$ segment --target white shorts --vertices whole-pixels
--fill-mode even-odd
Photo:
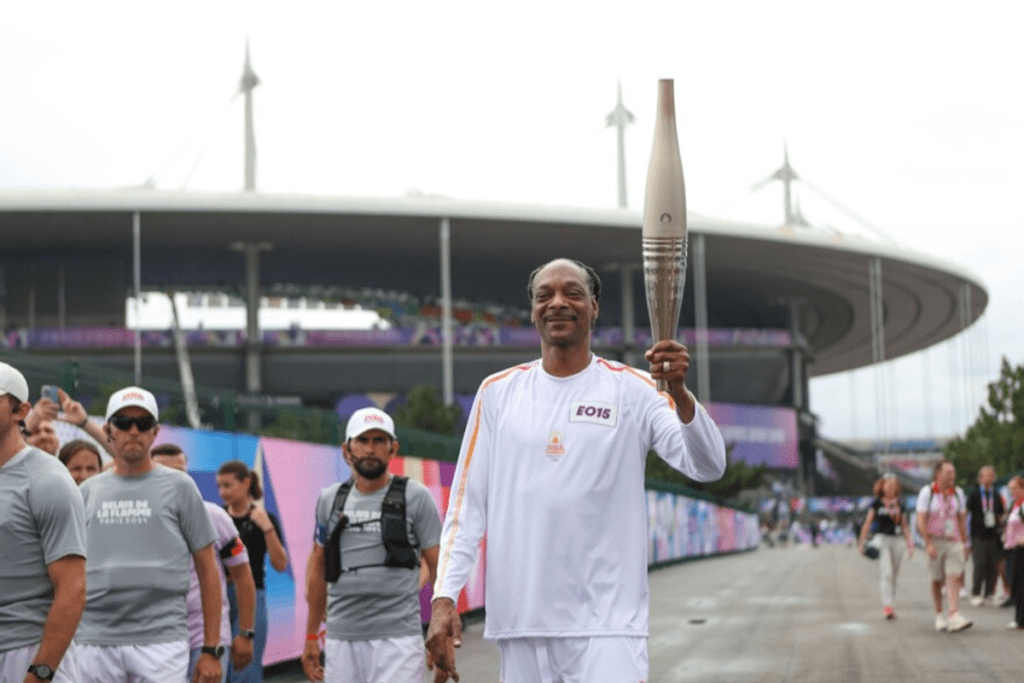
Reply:
[[[0,683],[22,683],[40,645],[36,644],[16,649],[0,652]],[[80,679],[78,664],[78,658],[75,644],[71,642],[62,660],[56,668],[54,683],[78,683]]]
[[[325,644],[325,672],[324,683],[423,683],[426,675],[426,654],[424,642],[420,635],[385,639],[348,641],[327,638]]]
[[[181,683],[186,680],[189,658],[188,640],[144,645],[78,645],[78,657],[81,683]]]
[[[596,637],[564,637],[503,639],[497,641],[500,655],[500,678],[503,683],[646,683],[649,667],[647,638],[635,636],[600,636]]]

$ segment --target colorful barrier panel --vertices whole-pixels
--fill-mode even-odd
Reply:
[[[307,613],[303,585],[306,560],[312,548],[315,503],[321,490],[331,484],[348,478],[349,470],[340,448],[274,438],[201,431],[162,425],[156,443],[175,443],[189,455],[189,470],[205,499],[220,504],[216,488],[216,470],[225,460],[240,459],[260,474],[265,494],[264,507],[279,517],[289,560],[285,572],[277,572],[268,566],[266,577],[269,629],[264,666],[300,657],[305,635]],[[455,464],[400,456],[391,460],[390,471],[419,481],[427,487],[442,515],[447,507]],[[457,605],[462,612],[483,607],[483,558],[482,554]],[[421,607],[424,621],[428,620],[431,586],[425,586],[421,594]]]
[[[349,476],[349,469],[338,447],[264,437],[198,430],[162,425],[155,443],[175,443],[188,455],[190,472],[205,499],[220,505],[216,484],[216,471],[225,460],[240,459],[260,474],[264,492],[263,505],[280,519],[289,562],[284,572],[278,572],[267,565],[266,579],[269,629],[264,666],[300,657],[306,631],[307,609],[304,598],[304,567],[312,546],[315,503],[322,489]],[[653,564],[706,555],[756,548],[759,540],[756,515],[671,493],[647,491],[649,560]],[[447,508],[456,464],[401,455],[391,460],[390,472],[407,476],[424,484],[431,493],[442,517]],[[463,612],[484,607],[484,555],[483,551],[458,600],[458,609]],[[428,620],[432,589],[428,584],[420,595],[423,622]],[[74,438],[81,436],[76,428],[61,423],[68,433],[60,436]]]
[[[648,563],[652,565],[728,552],[754,549],[759,545],[760,537],[757,515],[718,505],[714,503],[668,492],[648,490],[646,494],[648,511]]]

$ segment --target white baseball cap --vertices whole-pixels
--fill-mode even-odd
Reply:
[[[121,409],[133,406],[140,407],[147,411],[154,419],[159,420],[157,401],[152,393],[139,387],[129,386],[116,392],[109,398],[106,414],[106,420],[108,420]]]
[[[393,438],[396,438],[394,423],[391,417],[383,411],[376,408],[362,408],[352,414],[347,424],[346,431],[346,441],[358,436],[372,429],[378,429],[384,431]]]
[[[8,394],[21,401],[27,401],[29,398],[29,390],[27,382],[23,374],[12,366],[6,363],[0,362],[0,395]]]

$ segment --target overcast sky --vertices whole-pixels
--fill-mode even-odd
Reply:
[[[233,191],[242,186],[242,106],[235,94],[247,34],[260,85],[255,94],[259,189],[271,192],[387,196],[419,192],[456,198],[603,207],[616,203],[615,132],[603,126],[621,79],[624,102],[638,120],[627,132],[629,204],[641,208],[658,78],[675,78],[679,136],[691,212],[774,225],[781,222],[781,187],[771,186],[751,195],[748,188],[780,165],[784,139],[797,172],[900,243],[960,263],[978,276],[991,294],[987,314],[965,337],[887,365],[889,436],[945,435],[964,430],[1002,356],[1024,364],[1020,314],[1024,129],[1022,3],[859,2],[561,2],[526,0],[514,3],[448,2],[108,2],[21,2],[6,8],[0,34],[0,188],[124,187],[155,179],[158,188]],[[811,398],[826,437],[876,436],[874,372],[868,369],[812,381]],[[802,209],[810,221],[852,232],[865,229],[804,189],[797,190]]]

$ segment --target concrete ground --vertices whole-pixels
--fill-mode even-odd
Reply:
[[[919,552],[903,564],[895,607],[899,617],[894,621],[884,621],[879,596],[878,563],[865,559],[850,548],[792,546],[686,563],[651,572],[650,683],[785,683],[838,682],[1018,683],[1024,679],[1024,631],[1009,631],[1004,627],[1013,618],[1012,609],[971,608],[964,599],[963,614],[974,621],[974,627],[958,633],[935,633],[925,557]],[[490,683],[498,680],[498,659],[495,645],[481,639],[483,623],[470,624],[457,660],[462,683]],[[267,677],[267,683],[297,683],[305,680],[300,671]]]

